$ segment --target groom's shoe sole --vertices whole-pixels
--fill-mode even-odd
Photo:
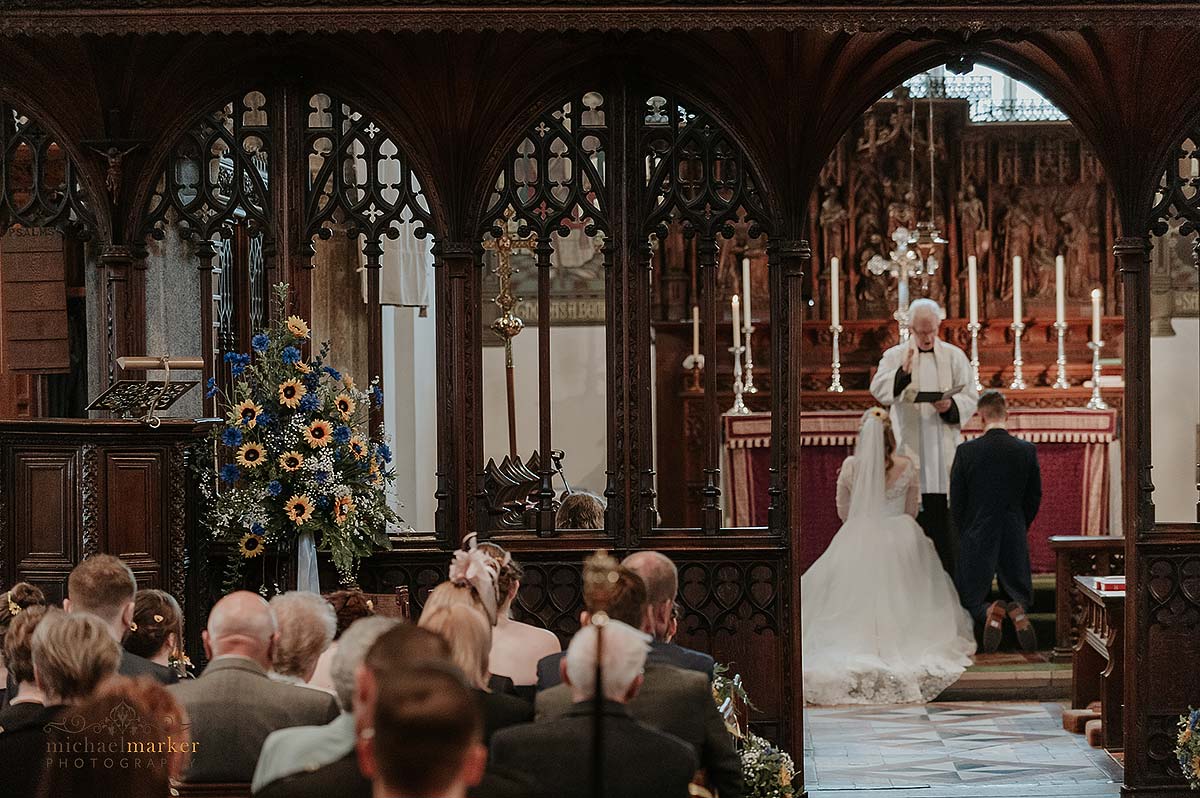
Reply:
[[[1015,629],[1019,645],[1023,652],[1032,653],[1037,651],[1037,638],[1036,633],[1026,615],[1024,608],[1015,602],[1010,602],[1007,606],[1007,614],[1012,621]]]
[[[1002,638],[1003,622],[1006,615],[1006,608],[1003,602],[996,601],[992,603],[988,608],[985,618],[982,640],[982,648],[985,653],[994,653],[999,647]]]

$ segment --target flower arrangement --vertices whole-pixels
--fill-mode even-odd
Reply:
[[[1200,709],[1193,709],[1189,708],[1189,713],[1179,719],[1179,733],[1175,752],[1182,772],[1192,789],[1200,789]]]
[[[791,798],[794,794],[792,783],[795,773],[794,761],[789,754],[773,746],[770,742],[748,730],[743,732],[735,726],[729,729],[738,747],[747,798]],[[714,677],[712,687],[714,701],[721,706],[728,697],[750,709],[755,709],[738,675],[730,678],[728,665],[717,664],[714,669]]]
[[[251,340],[252,354],[226,353],[235,381],[228,396],[217,389],[215,378],[209,378],[206,397],[218,396],[226,410],[224,423],[214,428],[213,437],[225,454],[225,462],[201,481],[209,513],[207,521],[215,540],[232,545],[241,556],[233,558],[234,573],[228,579],[240,578],[242,563],[272,546],[289,546],[310,532],[318,550],[329,551],[343,583],[353,583],[358,561],[376,550],[390,548],[386,527],[400,520],[387,503],[387,488],[394,480],[390,450],[384,441],[371,438],[367,431],[367,408],[383,404],[377,377],[365,390],[358,389],[351,378],[326,364],[331,343],[325,341],[316,356],[306,361],[301,350],[311,333],[306,321],[287,314],[287,284],[275,285],[276,320],[271,330],[258,331]]]

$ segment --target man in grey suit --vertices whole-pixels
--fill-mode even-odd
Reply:
[[[677,667],[664,661],[654,661],[647,655],[641,687],[628,702],[627,710],[634,719],[691,744],[709,781],[719,792],[721,798],[739,798],[745,793],[740,759],[713,699],[708,675],[704,671]],[[649,634],[654,631],[644,581],[623,564],[618,570],[618,587],[623,599],[611,603],[607,610],[610,617]],[[566,683],[537,692],[535,708],[537,723],[566,717],[574,711],[571,689]],[[560,661],[560,677],[565,678],[567,662],[565,658]],[[581,623],[586,627],[590,620],[590,612],[584,612]],[[590,611],[589,595],[585,590],[585,603]]]
[[[223,597],[212,609],[202,641],[210,663],[199,678],[169,687],[188,712],[192,740],[198,743],[184,778],[188,782],[250,782],[263,744],[269,733],[285,727],[327,724],[339,715],[334,697],[322,691],[273,681],[267,674],[278,633],[274,616],[266,601],[256,594],[242,590]]]

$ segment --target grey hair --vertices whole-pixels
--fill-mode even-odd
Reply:
[[[642,673],[648,651],[649,636],[624,623],[610,619],[604,627],[602,670],[604,696],[610,700],[623,701],[632,683]],[[595,697],[597,628],[589,624],[581,629],[571,640],[566,653],[567,676],[571,684],[576,702]]]
[[[351,711],[357,669],[363,662],[368,651],[377,639],[400,623],[398,619],[381,616],[369,616],[355,621],[346,629],[338,640],[337,649],[333,657],[330,673],[336,696],[342,709],[346,711]]]
[[[270,606],[278,624],[279,635],[273,657],[273,668],[278,674],[303,677],[332,642],[336,632],[336,615],[331,604],[321,595],[308,591],[296,590],[277,595],[271,599]]]
[[[945,317],[945,313],[941,307],[936,301],[928,298],[919,298],[911,302],[908,313],[910,323],[916,320],[917,316],[923,314],[930,314],[939,324]]]

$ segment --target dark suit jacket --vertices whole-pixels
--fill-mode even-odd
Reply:
[[[950,506],[960,537],[1000,534],[1007,531],[1026,534],[1038,511],[1041,499],[1041,480],[1035,445],[1010,435],[1005,429],[994,428],[975,440],[962,443],[957,449],[951,471]]]
[[[484,743],[488,743],[495,732],[513,725],[532,722],[534,718],[534,709],[533,705],[513,695],[477,690],[476,694],[481,706],[484,718]]]
[[[722,798],[739,798],[745,793],[740,759],[713,699],[709,682],[702,673],[661,664],[646,664],[642,688],[627,707],[633,718],[682,740],[693,748],[701,768],[705,769],[710,783],[717,788]],[[564,717],[572,708],[572,697],[568,686],[560,685],[538,693],[536,704],[538,722]]]
[[[0,779],[0,794],[16,796],[31,796],[35,795],[47,761],[47,743],[50,738],[44,727],[59,718],[65,710],[64,706],[39,707],[39,711],[28,715],[7,727],[0,734],[0,761],[3,767],[3,775]]]
[[[361,773],[358,767],[356,752],[352,752],[339,760],[314,770],[294,774],[272,782],[255,794],[255,798],[372,798],[372,785]],[[468,791],[469,798],[545,798],[535,785],[521,774],[489,768],[480,784]]]
[[[646,664],[663,664],[704,673],[710,682],[714,675],[715,662],[712,656],[705,653],[686,648],[673,643],[652,641],[647,657]],[[538,680],[537,687],[539,691],[561,684],[560,663],[566,652],[558,652],[542,658],[537,664]]]
[[[134,677],[147,676],[165,685],[170,685],[179,681],[178,674],[169,668],[122,649],[118,672],[122,676]]]
[[[323,691],[272,681],[258,663],[237,656],[212,660],[199,678],[178,683],[168,688],[186,709],[190,723],[191,739],[199,743],[183,780],[195,782],[250,782],[265,738],[276,729],[304,725],[324,725],[338,716],[339,710],[333,697]]]
[[[595,722],[594,710],[590,702],[571,706],[561,718],[509,728],[496,734],[491,744],[491,763],[494,767],[515,770],[536,781],[546,795],[561,798],[590,795],[593,733]],[[634,720],[623,705],[607,702],[603,711],[605,794],[622,798],[685,798],[697,764],[692,748],[685,742]]]

